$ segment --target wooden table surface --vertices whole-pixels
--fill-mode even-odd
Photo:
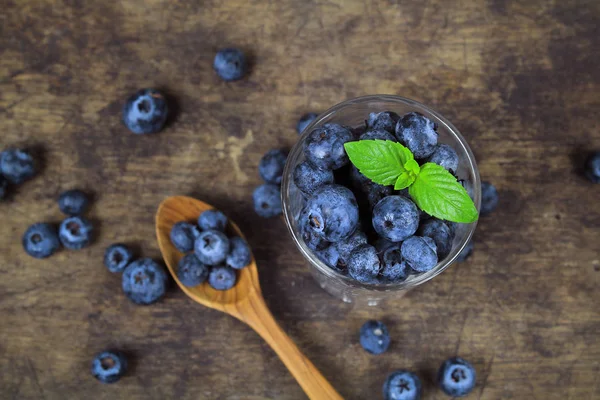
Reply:
[[[120,290],[120,276],[109,273],[102,265],[103,250],[116,240],[134,244],[144,256],[159,257],[153,223],[155,209],[166,195],[190,194],[224,209],[245,231],[256,254],[265,298],[281,325],[346,399],[379,399],[386,374],[401,368],[416,371],[424,382],[424,399],[446,399],[434,384],[435,371],[444,359],[457,354],[473,362],[479,376],[472,399],[600,399],[600,254],[597,239],[600,227],[599,188],[579,176],[584,153],[600,146],[599,104],[600,4],[596,1],[439,0],[425,1],[138,1],[104,2],[4,1],[0,18],[0,145],[28,145],[43,154],[44,170],[0,205],[0,398],[9,399],[302,399],[305,395],[272,351],[251,329],[230,317],[199,306],[173,288],[160,303],[145,308],[129,303]],[[260,182],[256,169],[261,155],[270,148],[294,145],[296,120],[304,111],[321,111],[348,98],[375,93],[401,94],[434,107],[454,123],[473,146],[483,178],[498,186],[501,202],[495,213],[479,221],[474,256],[402,298],[375,309],[344,304],[322,291],[313,281],[281,218],[262,220],[252,210],[251,192]],[[100,232],[93,246],[79,252],[63,251],[46,260],[28,258],[21,246],[21,235],[30,223],[62,219],[55,201],[60,191],[80,187],[96,193],[91,215]],[[133,90],[150,86],[164,88],[176,101],[177,119],[160,134],[136,137],[119,122],[122,102]],[[123,349],[134,360],[131,374],[115,385],[101,385],[88,372],[93,354],[106,348]],[[220,82],[211,67],[216,49],[238,45],[252,55],[253,69],[246,79],[233,83]],[[389,353],[369,356],[358,344],[358,328],[370,317],[385,320],[394,339]]]

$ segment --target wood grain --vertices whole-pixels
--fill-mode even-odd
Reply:
[[[598,66],[600,4],[596,1],[443,0],[177,1],[158,0],[107,2],[93,1],[3,0],[0,14],[0,145],[33,147],[43,159],[43,173],[16,190],[0,207],[0,399],[305,399],[305,394],[275,354],[253,330],[222,313],[198,306],[176,287],[157,305],[136,307],[121,294],[120,276],[109,273],[102,264],[104,248],[115,242],[133,243],[141,256],[160,258],[153,218],[160,201],[171,195],[191,195],[224,210],[239,225],[253,248],[265,301],[280,325],[345,399],[378,399],[386,374],[400,368],[415,371],[424,381],[424,399],[447,399],[434,385],[435,372],[445,358],[458,355],[473,362],[479,377],[472,399],[600,399],[600,252],[597,241],[600,225],[599,185],[591,185],[579,175],[585,152],[600,148],[600,70]],[[295,124],[302,113],[323,110],[348,98],[377,93],[399,94],[429,105],[449,119],[471,143],[483,178],[496,184],[501,198],[498,210],[478,223],[473,257],[399,299],[377,308],[360,308],[332,299],[313,282],[281,219],[263,220],[253,213],[251,192],[261,182],[256,169],[263,153],[272,148],[289,147],[296,141]],[[25,256],[19,239],[30,223],[62,220],[56,201],[61,190],[80,188],[96,193],[89,215],[99,230],[93,246],[78,252],[63,251],[44,261]],[[149,85],[168,91],[178,111],[166,129],[157,135],[135,136],[126,131],[119,118],[124,99],[135,90]],[[127,351],[134,365],[131,374],[115,385],[101,385],[89,376],[92,355],[107,347]],[[215,51],[223,46],[239,46],[252,55],[250,76],[236,83],[221,82],[211,68]],[[390,351],[376,358],[360,349],[357,330],[368,318],[383,319],[392,335]]]

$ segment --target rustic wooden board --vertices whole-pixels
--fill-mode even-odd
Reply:
[[[479,383],[471,399],[600,399],[600,316],[599,187],[588,183],[578,175],[584,151],[600,147],[599,107],[600,3],[593,1],[340,1],[176,1],[68,2],[3,0],[0,18],[0,145],[29,145],[43,152],[44,173],[21,187],[0,209],[0,311],[0,397],[11,399],[302,399],[305,395],[267,345],[249,328],[230,317],[199,307],[174,288],[159,305],[136,307],[122,296],[119,276],[108,273],[101,264],[104,248],[117,240],[135,244],[145,256],[159,257],[152,217],[161,199],[174,194],[194,195],[228,212],[247,235],[256,253],[265,299],[285,330],[346,399],[378,399],[386,374],[399,367],[416,371],[424,380],[426,400],[446,398],[433,385],[434,372],[444,358],[458,354],[474,362]],[[251,191],[260,182],[256,169],[260,156],[269,148],[293,145],[296,119],[305,111],[322,110],[347,98],[374,93],[400,94],[429,104],[453,121],[472,144],[483,178],[495,183],[501,194],[499,210],[479,223],[474,256],[401,299],[376,309],[343,304],[324,293],[312,280],[281,219],[263,221],[252,212]],[[75,187],[91,190],[97,196],[90,214],[100,229],[95,245],[78,253],[64,251],[43,262],[24,255],[19,238],[31,222],[61,220],[55,199],[62,190]],[[166,89],[177,101],[178,117],[162,134],[142,137],[129,134],[119,122],[122,100],[135,89],[148,86]],[[89,376],[91,355],[109,346],[125,350],[135,359],[132,374],[114,386],[103,386]],[[252,54],[253,72],[242,82],[222,83],[210,68],[216,48],[237,45]],[[378,357],[367,355],[358,345],[357,330],[367,318],[383,318],[394,336],[390,352]]]

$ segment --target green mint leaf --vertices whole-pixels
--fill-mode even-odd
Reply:
[[[396,142],[379,140],[362,140],[353,142],[347,142],[343,145],[350,160],[359,171],[373,182],[386,186],[394,184],[400,175],[406,171],[404,166],[411,160],[415,161],[412,152],[407,148]]]
[[[420,168],[418,163],[413,159],[409,159],[404,165],[404,168],[408,171],[412,173],[416,176],[420,173]]]
[[[462,185],[457,181],[455,177],[444,168],[434,163],[425,163],[421,168],[420,172],[413,184],[409,188],[409,194],[418,206],[421,209],[427,213],[438,218],[454,222],[465,223],[470,223],[478,220],[478,212],[473,202]]]
[[[398,178],[394,186],[395,191],[396,190],[401,190],[406,188],[410,186],[415,181],[416,177],[413,173],[406,171],[401,174]]]

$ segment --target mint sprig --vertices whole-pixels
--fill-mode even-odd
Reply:
[[[363,140],[354,142],[347,142],[344,146],[350,160],[360,172],[375,183],[388,186],[393,184],[396,190],[408,188],[410,196],[420,209],[435,217],[453,222],[470,223],[478,220],[478,212],[472,200],[464,188],[453,175],[444,168],[434,163],[426,163],[420,166],[414,159],[412,152],[404,146],[396,142],[379,140]]]

